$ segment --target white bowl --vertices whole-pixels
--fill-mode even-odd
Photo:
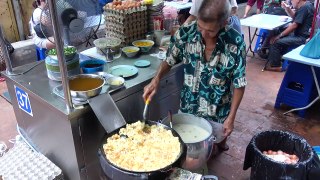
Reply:
[[[140,48],[141,52],[147,52],[153,47],[154,43],[154,41],[150,40],[136,40],[138,41],[134,41],[132,44],[135,46]],[[147,45],[142,44],[144,43],[147,43]]]
[[[122,47],[122,51],[129,57],[133,57],[139,52],[140,48],[138,47],[132,46],[128,46],[123,48]]]
[[[115,88],[123,86],[125,81],[124,78],[115,76],[114,76],[112,77],[111,77],[107,79],[107,83],[110,87],[111,88]]]
[[[104,49],[108,47],[116,47],[120,45],[121,44],[121,40],[117,38],[113,38],[109,37],[107,38],[100,38],[93,41],[93,42],[95,46],[96,47],[100,49]]]

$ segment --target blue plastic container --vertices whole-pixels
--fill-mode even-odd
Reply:
[[[84,61],[80,63],[80,67],[82,68],[83,73],[88,74],[98,72],[104,71],[104,66],[106,62],[102,60],[88,60]]]

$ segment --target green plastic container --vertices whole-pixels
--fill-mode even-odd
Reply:
[[[52,58],[49,56],[47,56],[45,60],[46,65],[47,73],[49,79],[57,81],[61,81],[61,77],[60,68],[57,60]],[[68,74],[68,78],[69,77],[76,75],[80,73],[80,69],[79,56],[80,55],[76,54],[73,59],[66,62]]]

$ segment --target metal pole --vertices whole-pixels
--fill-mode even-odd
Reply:
[[[3,57],[5,61],[6,67],[6,73],[9,75],[13,74],[12,72],[12,68],[11,61],[7,47],[5,43],[4,36],[4,34],[2,26],[0,24],[0,44],[1,50],[0,50],[3,54]]]
[[[66,62],[64,56],[64,45],[61,38],[61,33],[59,27],[56,3],[55,4],[55,0],[49,0],[47,1],[49,6],[50,14],[52,21],[53,29],[54,33],[55,47],[56,45],[57,54],[59,65],[61,76],[62,83],[64,94],[65,100],[68,110],[72,108],[73,107],[72,105],[70,93],[69,88],[68,77],[67,73]]]

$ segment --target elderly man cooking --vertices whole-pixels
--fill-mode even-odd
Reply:
[[[150,84],[145,87],[143,97],[146,101],[147,98],[151,99],[156,93],[158,89],[160,79],[169,71],[172,66],[181,62],[184,64],[184,81],[181,93],[181,97],[180,112],[192,114],[200,117],[223,124],[223,129],[225,138],[218,146],[220,150],[228,150],[229,148],[226,143],[227,138],[233,130],[236,113],[242,99],[245,89],[246,84],[245,71],[246,64],[245,57],[245,44],[241,35],[234,29],[227,26],[231,9],[229,0],[204,0],[199,10],[198,20],[182,25],[171,39],[166,58],[161,64],[156,75],[152,80]]]

